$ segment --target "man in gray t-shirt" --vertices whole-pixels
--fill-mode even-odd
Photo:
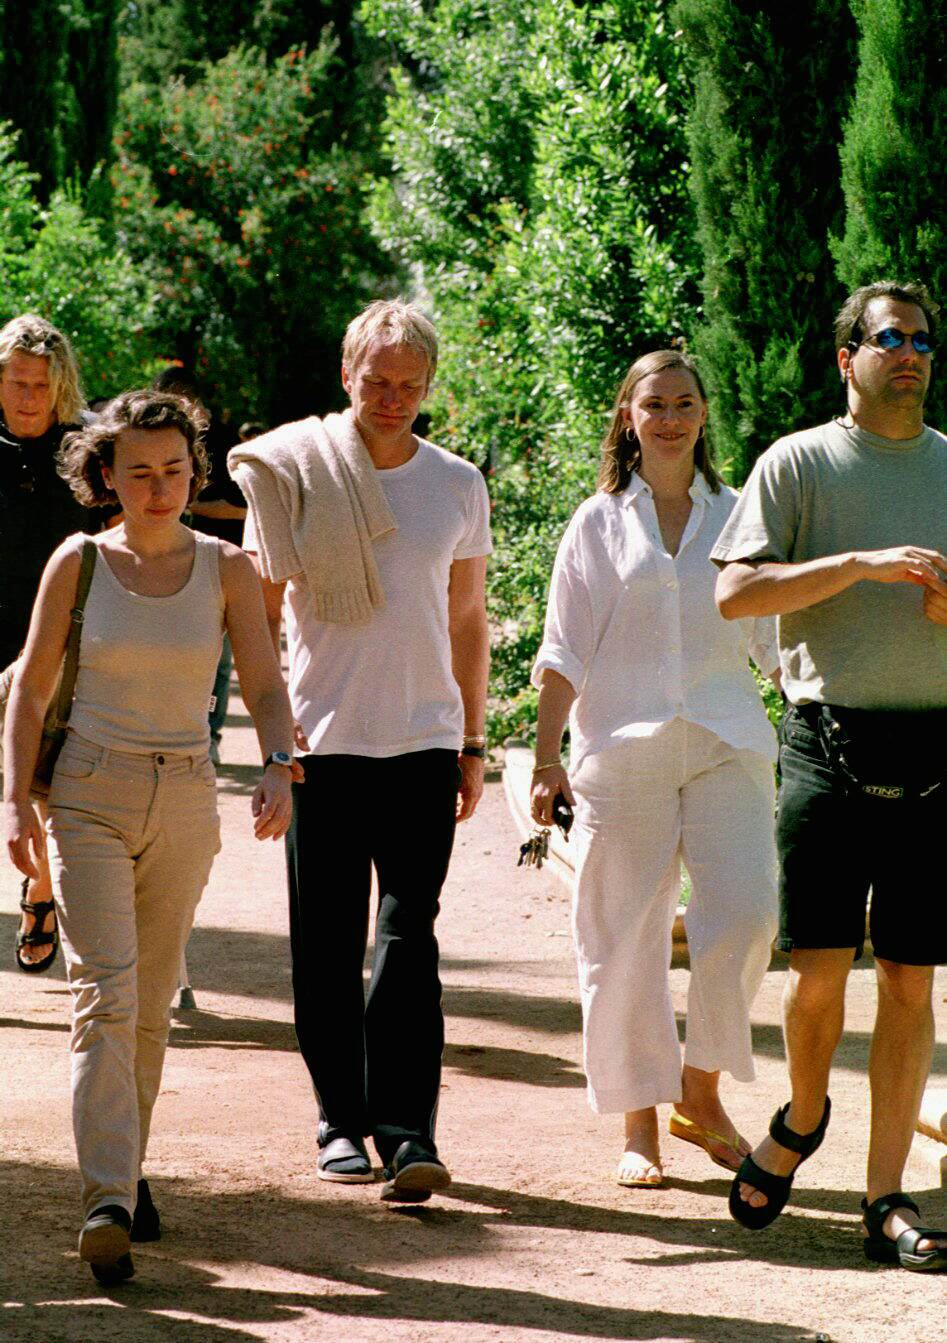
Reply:
[[[947,1232],[917,1232],[918,1208],[899,1190],[931,1058],[933,966],[947,961],[947,933],[936,896],[944,883],[935,848],[947,822],[947,440],[923,423],[937,310],[923,286],[884,282],[859,289],[847,300],[836,321],[837,363],[847,396],[847,414],[840,420],[780,440],[759,459],[711,556],[721,566],[717,602],[725,618],[778,615],[782,683],[789,705],[781,733],[778,835],[781,909],[779,946],[790,953],[784,1026],[793,1097],[734,1179],[729,1208],[737,1220],[754,1230],[770,1224],[786,1204],[795,1169],[821,1142],[829,1118],[828,1069],[842,1030],[847,974],[861,950],[869,890],[879,1003],[870,1061],[871,1119],[864,1243],[868,1258],[912,1268],[947,1269]]]

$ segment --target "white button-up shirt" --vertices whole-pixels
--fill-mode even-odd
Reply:
[[[698,471],[690,490],[692,508],[676,557],[665,550],[650,487],[636,473],[622,494],[599,493],[581,504],[563,536],[554,566],[543,641],[532,672],[532,683],[539,685],[543,669],[551,668],[567,679],[578,693],[570,714],[571,764],[575,768],[587,754],[600,752],[628,737],[652,735],[660,725],[678,717],[708,728],[733,747],[751,749],[775,760],[776,742],[747,660],[750,655],[766,675],[779,665],[774,619],[723,620],[713,600],[717,571],[709,555],[738,498],[736,492],[723,485],[715,495]]]

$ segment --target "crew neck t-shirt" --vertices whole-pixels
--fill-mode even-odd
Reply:
[[[836,421],[780,439],[759,458],[710,556],[717,563],[756,560],[796,563],[852,551],[916,545],[947,554],[947,437],[930,428],[910,440],[891,440]],[[817,702],[864,709],[922,709],[947,707],[947,628],[924,617],[922,588],[914,584],[862,580],[828,599],[777,619],[783,689],[792,703]]]
[[[288,581],[285,598],[290,695],[294,716],[308,738],[310,753],[385,757],[436,748],[459,750],[463,736],[463,703],[452,669],[448,617],[448,589],[452,562],[490,554],[489,500],[484,479],[476,466],[422,439],[415,454],[400,467],[378,471],[379,482],[397,523],[397,530],[372,542],[386,603],[365,621],[346,625],[317,620],[305,576],[300,574]],[[251,513],[244,534],[244,549],[255,553],[258,545]]]

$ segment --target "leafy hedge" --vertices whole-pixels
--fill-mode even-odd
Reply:
[[[45,209],[35,197],[35,176],[16,158],[17,138],[8,126],[0,122],[0,325],[25,311],[37,311],[69,335],[79,359],[84,389],[89,398],[105,396],[149,380],[159,363],[156,342],[157,288],[148,264],[136,263],[110,236],[100,220],[86,211],[75,191],[56,190]]]

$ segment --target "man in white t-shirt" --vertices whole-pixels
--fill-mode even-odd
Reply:
[[[348,326],[343,346],[342,378],[360,434],[397,527],[370,542],[385,598],[368,619],[346,624],[317,619],[307,579],[300,573],[284,584],[263,580],[268,617],[277,644],[285,590],[290,688],[305,783],[294,785],[294,819],[287,842],[296,1031],[320,1107],[318,1175],[325,1180],[352,1183],[374,1178],[363,1138],[370,1133],[386,1171],[383,1200],[419,1203],[451,1182],[433,1141],[444,1034],[434,923],[457,823],[472,815],[483,789],[485,708],[489,655],[484,586],[490,543],[488,498],[483,476],[474,465],[413,435],[412,427],[437,365],[434,327],[416,308],[399,301],[373,303]],[[366,1002],[362,981],[372,868],[379,879],[374,965]],[[256,522],[250,517],[243,543],[261,570]]]

